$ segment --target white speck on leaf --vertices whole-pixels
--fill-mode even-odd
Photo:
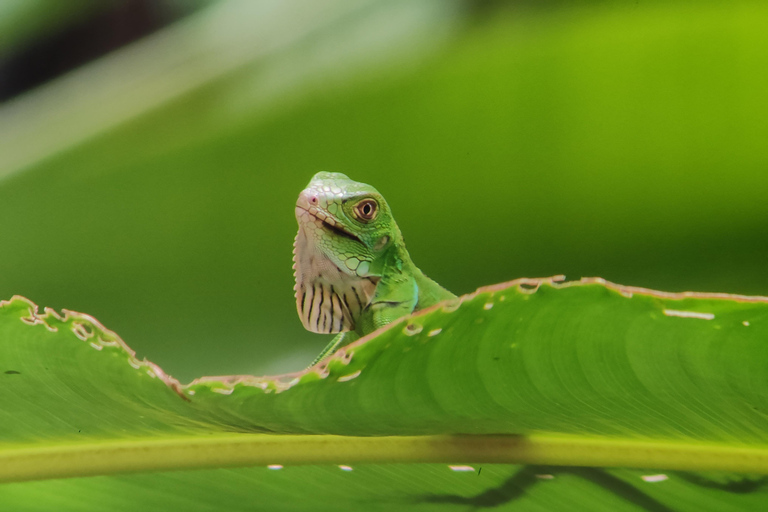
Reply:
[[[354,469],[350,466],[346,465],[340,465],[338,466],[341,470],[346,471],[351,471]]]
[[[749,321],[743,321],[742,323],[744,326],[748,326],[750,325]]]
[[[337,380],[339,382],[346,382],[351,380],[357,377],[361,374],[361,370],[359,370],[355,372],[354,373],[339,377]]]
[[[441,310],[447,313],[450,313],[457,310],[460,307],[461,303],[460,299],[454,299],[445,303]]]
[[[423,330],[423,326],[413,323],[409,323],[404,327],[403,332],[406,336],[411,336],[415,335],[419,333]]]
[[[664,315],[673,317],[692,318],[702,319],[707,320],[711,320],[715,318],[715,316],[713,313],[709,313],[689,311],[683,311],[667,309],[663,310]]]
[[[437,328],[428,332],[428,336],[431,337],[435,336],[441,332],[442,330],[441,328]]]
[[[654,475],[644,475],[641,477],[645,482],[649,482],[652,483],[664,481],[668,479],[668,476],[664,474],[658,474]]]
[[[484,309],[486,310],[490,310],[494,305],[493,303],[489,302],[484,304]]]
[[[453,471],[460,472],[473,472],[475,471],[473,467],[472,466],[464,465],[451,465],[447,466]]]

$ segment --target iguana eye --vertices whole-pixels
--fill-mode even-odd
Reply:
[[[374,219],[377,213],[378,205],[373,199],[366,199],[359,202],[355,207],[355,212],[358,218],[366,222]]]

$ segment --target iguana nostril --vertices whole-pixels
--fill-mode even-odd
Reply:
[[[311,203],[316,205],[318,203],[318,199],[317,196],[312,196],[310,199],[310,201]]]

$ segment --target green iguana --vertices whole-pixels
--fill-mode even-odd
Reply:
[[[372,186],[354,181],[340,173],[321,172],[316,174],[298,197],[295,212],[299,227],[294,246],[295,295],[298,313],[306,330],[318,333],[339,333],[314,361],[313,365],[339,348],[401,317],[456,296],[427,277],[414,265],[405,247],[402,235],[383,196]]]

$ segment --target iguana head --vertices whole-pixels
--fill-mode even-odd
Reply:
[[[399,232],[386,202],[380,193],[372,186],[354,181],[342,173],[320,172],[314,176],[307,187],[300,193],[296,206],[296,215],[299,226],[299,235],[304,234],[320,253],[346,273],[363,277],[376,273],[375,264],[377,258]]]
[[[355,320],[363,308],[369,303],[379,278],[385,253],[392,244],[402,239],[398,228],[382,195],[372,186],[354,181],[340,173],[321,172],[316,174],[298,197],[295,211],[299,227],[294,246],[294,263],[297,307],[305,327],[314,332],[337,332],[354,329]]]

